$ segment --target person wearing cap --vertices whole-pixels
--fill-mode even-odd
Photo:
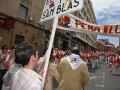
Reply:
[[[86,62],[85,62],[81,59],[79,55],[80,53],[78,48],[76,47],[74,47],[72,51],[71,55],[70,55],[66,57],[62,58],[60,64],[58,66],[58,71],[60,74],[59,84],[57,90],[82,90],[82,87],[84,90],[84,87],[87,83],[89,79],[89,75],[88,68]]]

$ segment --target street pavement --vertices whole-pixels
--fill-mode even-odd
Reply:
[[[99,68],[97,69],[96,69],[90,73],[90,80],[88,84],[87,85],[84,90],[120,90],[120,76],[111,75],[109,72],[108,64],[101,64]]]

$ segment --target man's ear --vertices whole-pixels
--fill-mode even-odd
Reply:
[[[31,62],[35,62],[36,60],[34,55],[31,55],[30,60]]]

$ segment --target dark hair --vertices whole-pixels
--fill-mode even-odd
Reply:
[[[11,50],[16,48],[14,47],[16,46],[13,46],[12,45]]]
[[[15,48],[15,62],[22,65],[24,67],[25,64],[26,66],[29,62],[31,55],[36,55],[36,53],[37,49],[36,49],[35,45],[31,44],[23,43],[19,45]]]
[[[7,49],[9,48],[7,47],[9,46],[5,45],[3,47],[2,45],[2,50]]]
[[[74,49],[73,48],[72,53],[79,55],[80,55],[80,53],[79,49]]]

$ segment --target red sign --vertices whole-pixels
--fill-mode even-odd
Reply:
[[[15,24],[15,19],[11,18],[1,18],[0,16],[0,27],[7,28],[14,28]]]

